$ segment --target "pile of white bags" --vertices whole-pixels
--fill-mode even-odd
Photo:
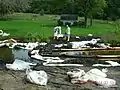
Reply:
[[[115,87],[116,85],[116,81],[112,79],[107,78],[107,74],[106,74],[104,69],[104,72],[100,70],[95,68],[96,69],[92,69],[86,73],[85,74],[84,70],[80,70],[69,72],[67,72],[67,74],[71,79],[71,83],[75,83],[73,84],[78,83],[84,83],[90,81],[104,87]]]
[[[27,74],[26,78],[29,82],[40,85],[46,85],[48,80],[48,77],[45,71],[33,71],[28,69],[27,71],[26,69],[26,76]]]

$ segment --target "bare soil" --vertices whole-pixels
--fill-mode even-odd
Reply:
[[[13,71],[4,69],[0,70],[0,90],[120,90],[120,68],[118,67],[113,67],[107,69],[109,70],[107,74],[108,74],[108,78],[111,78],[116,80],[117,82],[118,88],[103,88],[90,83],[82,85],[79,85],[71,84],[67,77],[66,72],[71,70],[75,68],[79,68],[85,70],[86,72],[93,68],[94,67],[48,67],[40,66],[40,65],[35,67],[32,69],[37,70],[42,70],[46,71],[46,72],[48,75],[48,82],[47,86],[43,86],[32,84],[26,81],[25,78],[25,72],[17,71]],[[103,68],[98,68],[101,69]]]

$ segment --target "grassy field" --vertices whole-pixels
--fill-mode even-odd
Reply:
[[[59,17],[58,15],[46,15],[42,16],[35,14],[31,14],[15,13],[17,14],[13,14],[8,17],[13,18],[7,21],[0,21],[0,29],[4,30],[4,32],[10,33],[12,37],[24,37],[29,34],[32,34],[34,36],[38,35],[42,37],[46,37],[53,36],[53,29],[54,27],[57,23],[57,21]],[[90,33],[95,35],[96,36],[102,36],[103,38],[110,39],[116,38],[114,34],[116,29],[115,30],[115,25],[111,24],[109,24],[105,21],[100,21],[94,20],[93,22],[93,26],[88,28],[75,27],[71,27],[71,34],[74,35],[86,35]],[[62,27],[62,33],[64,33],[66,29],[65,27]],[[111,36],[112,34],[112,38]]]

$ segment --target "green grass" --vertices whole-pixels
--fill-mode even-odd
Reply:
[[[30,14],[16,13],[18,14],[14,14],[10,16],[12,19],[13,20],[4,21],[0,21],[0,29],[3,29],[4,31],[5,32],[10,33],[12,37],[23,37],[31,33],[34,37],[34,35],[38,35],[42,37],[46,37],[53,36],[53,29],[56,24],[57,24],[57,19],[60,17],[57,15],[46,15],[42,16],[35,14]],[[115,31],[115,26],[112,24],[102,23],[104,22],[98,21],[94,21],[93,24],[93,26],[88,28],[72,27],[71,28],[71,34],[74,35],[86,35],[90,33],[95,35],[96,36],[103,36],[114,33]],[[62,32],[64,33],[66,29],[65,27],[62,27]]]

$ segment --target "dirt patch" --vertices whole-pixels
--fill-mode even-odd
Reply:
[[[36,70],[43,70],[47,72],[48,76],[48,82],[47,86],[41,86],[33,84],[30,83],[25,80],[25,72],[16,71],[6,70],[0,70],[0,90],[120,90],[120,71],[119,73],[120,69],[119,67],[114,67],[108,68],[109,72],[107,73],[109,78],[115,79],[117,82],[118,88],[110,88],[106,89],[104,88],[100,88],[100,87],[93,84],[88,83],[88,84],[83,85],[79,85],[71,84],[68,79],[67,76],[66,72],[76,68],[79,68],[85,70],[85,72],[86,72],[94,67],[48,67],[40,66],[40,65],[33,68]],[[98,68],[101,69],[103,68]]]

